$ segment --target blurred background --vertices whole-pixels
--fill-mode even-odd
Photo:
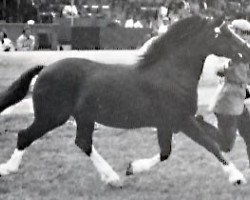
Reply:
[[[135,49],[139,47],[148,39],[154,35],[164,33],[170,25],[183,18],[196,13],[203,13],[207,15],[224,14],[230,19],[241,18],[250,19],[250,0],[10,0],[0,0],[0,28],[4,28],[8,36],[12,41],[15,46],[16,40],[21,33],[25,24],[29,23],[32,33],[36,39],[35,50],[48,49],[59,50],[82,49]]]

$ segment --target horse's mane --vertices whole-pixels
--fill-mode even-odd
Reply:
[[[180,47],[185,49],[185,45],[190,44],[190,40],[199,33],[200,33],[203,28],[207,25],[207,20],[200,16],[196,15],[184,19],[172,25],[167,32],[155,40],[145,53],[141,56],[141,60],[139,61],[138,66],[139,67],[143,68],[151,65],[156,61],[158,61],[162,56],[171,55],[172,53],[176,53]]]

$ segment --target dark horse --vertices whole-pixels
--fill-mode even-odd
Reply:
[[[0,111],[24,98],[28,90],[30,82],[33,76],[39,73],[33,92],[34,121],[28,128],[19,132],[17,146],[9,161],[0,166],[0,175],[6,175],[18,170],[24,151],[28,147],[37,139],[41,137],[49,131],[65,123],[72,115],[77,123],[77,130],[75,142],[78,147],[89,156],[100,174],[103,181],[112,185],[120,186],[120,179],[111,167],[98,153],[92,144],[92,136],[95,122],[113,127],[126,128],[153,127],[157,128],[160,153],[152,158],[134,161],[127,170],[127,174],[137,173],[149,169],[156,164],[167,159],[171,152],[171,141],[173,132],[181,131],[215,155],[229,176],[230,183],[242,183],[246,181],[243,176],[234,165],[225,159],[221,153],[217,144],[210,135],[206,133],[207,127],[194,117],[197,110],[197,87],[205,58],[210,54],[229,57],[233,59],[239,59],[238,52],[243,55],[242,62],[250,62],[244,58],[250,58],[249,49],[240,39],[236,37],[222,19],[212,20],[206,19],[199,16],[193,16],[177,23],[171,27],[167,33],[157,39],[137,63],[133,66],[120,66],[101,64],[84,59],[72,58],[60,60],[44,68],[40,66],[29,69],[0,96]]]

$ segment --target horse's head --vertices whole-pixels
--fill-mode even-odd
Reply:
[[[208,23],[210,27],[206,30],[207,32],[207,39],[206,43],[211,53],[215,54],[219,56],[223,56],[228,57],[234,60],[240,60],[243,62],[250,62],[250,47],[248,43],[242,38],[232,29],[231,24],[225,21],[223,16]]]
[[[172,25],[167,32],[154,41],[143,56],[139,63],[140,68],[144,68],[148,66],[154,66],[155,63],[160,62],[169,61],[173,62],[175,67],[182,67],[189,70],[192,65],[194,69],[201,69],[202,65],[195,65],[195,63],[201,64],[200,60],[204,61],[209,54],[213,54],[230,58],[233,60],[237,59],[242,62],[250,62],[250,48],[248,48],[247,43],[230,28],[230,24],[225,22],[224,17],[220,17],[215,19],[207,19],[200,15],[196,15],[184,19]],[[167,67],[161,64],[160,66]],[[169,68],[168,71],[173,70]]]

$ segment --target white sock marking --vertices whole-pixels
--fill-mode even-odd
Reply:
[[[90,157],[93,163],[100,175],[102,180],[103,181],[107,184],[109,184],[113,186],[120,187],[122,186],[119,176],[112,168],[102,157],[96,150],[93,145],[92,147],[92,151]]]
[[[228,174],[229,178],[229,182],[233,184],[237,183],[237,181],[241,181],[244,184],[248,183],[247,182],[245,178],[241,172],[236,168],[234,164],[230,162],[229,165],[222,165],[222,167],[225,173]]]
[[[160,155],[158,154],[154,156],[155,157],[145,159],[141,159],[137,160],[132,163],[132,169],[134,174],[137,173],[139,173],[150,170],[151,168],[160,162]]]
[[[7,175],[11,173],[17,172],[19,168],[20,164],[21,163],[23,154],[24,154],[24,151],[25,150],[21,151],[17,149],[16,148],[10,159],[5,163],[0,165],[0,175]]]

